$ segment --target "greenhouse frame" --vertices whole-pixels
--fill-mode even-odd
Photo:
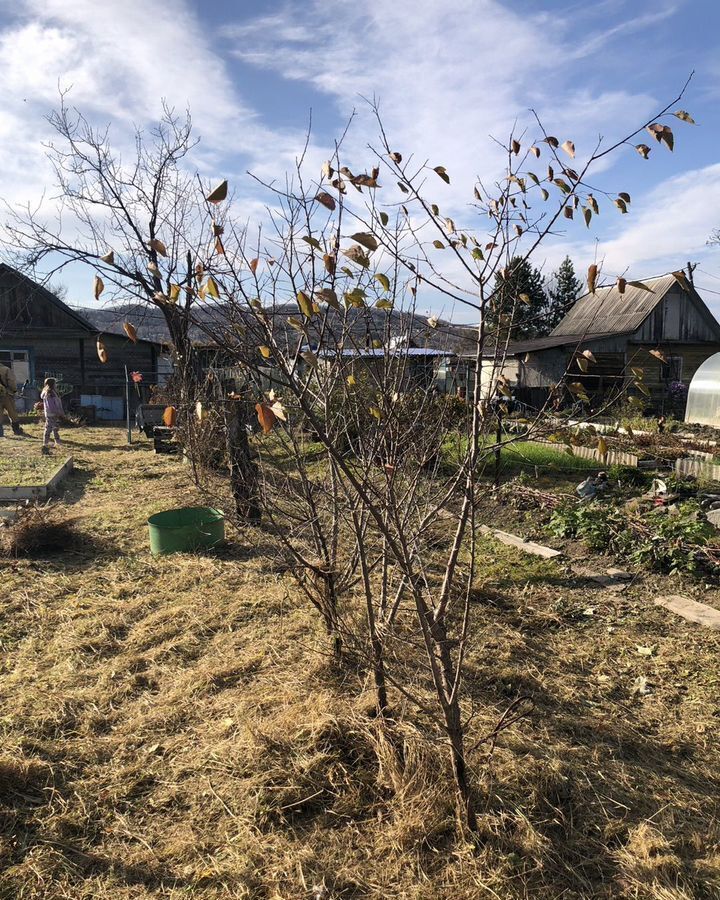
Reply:
[[[720,353],[716,353],[704,361],[697,369],[690,384],[688,393],[685,416],[685,422],[689,423],[709,425],[720,428]]]

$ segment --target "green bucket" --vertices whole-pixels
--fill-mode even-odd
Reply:
[[[152,555],[163,555],[178,552],[189,552],[213,548],[224,539],[224,514],[219,510],[208,507],[191,507],[170,510],[158,513],[149,517],[148,522]]]

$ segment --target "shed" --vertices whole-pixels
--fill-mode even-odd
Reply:
[[[71,308],[48,289],[8,265],[0,264],[0,361],[13,369],[19,385],[27,383],[39,388],[45,378],[51,376],[57,378],[62,393],[77,405],[94,405],[100,418],[122,418],[124,414],[125,370],[142,372],[147,381],[155,381],[162,347],[155,341],[139,340],[134,345],[124,334],[102,332],[108,355],[108,362],[104,364],[98,359],[96,343],[100,331],[79,312]]]
[[[648,393],[647,402],[658,410],[668,411],[696,372],[707,359],[720,350],[720,326],[692,284],[679,273],[671,273],[627,285],[622,293],[616,284],[581,296],[550,335],[532,340],[511,343],[507,352],[519,361],[517,388],[531,396],[536,404],[564,379],[582,383],[587,393],[603,400],[627,387],[642,371],[642,380]],[[595,361],[588,366],[577,362],[584,350],[591,351]]]

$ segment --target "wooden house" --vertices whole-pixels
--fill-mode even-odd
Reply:
[[[579,298],[557,327],[548,336],[511,343],[508,354],[516,364],[517,396],[539,407],[557,383],[581,383],[592,398],[605,397],[637,380],[637,374],[642,370],[646,404],[659,411],[666,411],[678,384],[688,385],[699,366],[709,357],[720,350],[720,326],[696,290],[686,279],[669,274],[643,281],[646,288],[628,285],[622,294],[616,286],[600,288]],[[584,350],[590,350],[595,361],[587,362],[581,357]]]
[[[98,357],[97,348],[98,329],[82,315],[71,308],[46,288],[9,266],[0,263],[0,361],[13,369],[19,385],[29,382],[39,388],[47,376],[55,377],[61,385],[61,391],[73,405],[95,406],[98,418],[119,419],[125,415],[126,370],[140,372],[148,382],[156,381],[161,348],[159,343],[141,339],[134,345],[123,333],[103,332],[102,336],[108,355],[108,362],[103,364]],[[138,395],[135,390],[131,395],[134,401]]]

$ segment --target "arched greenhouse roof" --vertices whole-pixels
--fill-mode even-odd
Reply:
[[[716,353],[703,362],[696,371],[689,388],[685,416],[685,421],[689,423],[705,424],[720,428],[720,353]]]

